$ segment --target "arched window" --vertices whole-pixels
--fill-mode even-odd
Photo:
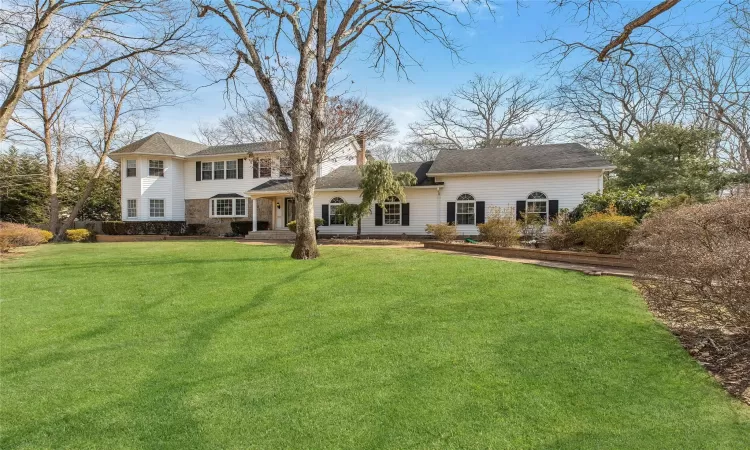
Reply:
[[[526,202],[526,220],[528,221],[537,217],[546,222],[548,214],[548,201],[547,197],[543,192],[535,191],[528,195]]]
[[[384,225],[401,225],[401,201],[396,196],[390,196],[384,203],[383,213]]]
[[[343,215],[337,214],[337,210],[340,205],[345,203],[343,199],[339,197],[335,197],[330,200],[329,211],[329,225],[346,225]]]
[[[458,196],[456,204],[456,221],[457,225],[475,225],[476,221],[475,212],[476,204],[475,199],[471,194],[465,193]]]

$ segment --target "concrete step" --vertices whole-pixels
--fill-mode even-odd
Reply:
[[[245,237],[246,240],[256,240],[260,241],[271,240],[295,240],[295,233],[287,230],[266,230],[264,231],[260,231],[252,232],[248,233]]]

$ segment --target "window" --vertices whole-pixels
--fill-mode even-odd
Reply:
[[[543,192],[535,191],[528,195],[526,202],[526,219],[527,221],[538,217],[546,222],[548,209],[548,201],[547,197]]]
[[[225,179],[224,174],[225,176],[224,169],[224,162],[222,161],[218,161],[213,163],[214,179]]]
[[[258,178],[271,178],[272,159],[263,158],[258,160]]]
[[[201,166],[201,172],[202,172],[201,176],[202,180],[211,180],[213,172],[212,171],[212,163],[210,162],[203,162]]]
[[[246,217],[246,199],[242,198],[218,198],[216,199],[210,199],[210,217]]]
[[[284,157],[280,158],[280,171],[279,176],[282,177],[290,177],[292,174],[291,167],[291,163],[289,159],[290,158],[282,158]]]
[[[235,215],[238,216],[246,216],[246,201],[243,197],[243,199],[235,199]]]
[[[137,200],[135,199],[128,199],[127,202],[127,206],[126,217],[129,218],[136,218],[137,216]]]
[[[154,218],[161,217],[165,217],[165,200],[161,199],[150,199],[149,201],[150,217]]]
[[[396,197],[389,197],[384,204],[383,215],[385,225],[400,225],[401,221],[401,204],[400,200]]]
[[[215,199],[215,216],[232,216],[233,212],[232,207],[233,199]]]
[[[126,177],[135,177],[137,176],[136,167],[136,160],[127,160],[126,163]]]
[[[337,213],[337,210],[340,205],[345,203],[344,200],[339,197],[334,197],[336,198],[331,199],[329,206],[329,225],[346,225],[343,215]]]
[[[162,177],[164,176],[164,160],[149,160],[149,176],[153,176]]]
[[[462,194],[457,198],[456,207],[456,221],[457,225],[475,225],[475,207],[476,203],[474,197],[469,194]]]
[[[235,160],[225,161],[226,171],[226,179],[236,179],[237,177],[237,161]]]

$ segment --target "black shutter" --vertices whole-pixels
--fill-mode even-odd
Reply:
[[[253,159],[253,178],[258,178],[259,174],[259,162],[257,159]]]
[[[383,211],[382,207],[378,204],[376,204],[375,207],[375,225],[378,226],[382,226],[383,224]]]
[[[196,181],[200,181],[202,180],[201,175],[202,177],[201,167],[202,169],[201,163],[200,161],[196,161]]]
[[[241,158],[237,160],[237,178],[239,179],[243,179],[243,175],[244,171],[243,172],[244,159]]]
[[[404,226],[409,226],[409,203],[403,203],[401,206],[401,225]]]
[[[523,220],[522,213],[525,213],[526,201],[527,200],[518,200],[516,203],[516,220]]]
[[[448,202],[447,205],[447,217],[446,221],[449,223],[455,223],[456,217],[456,203],[454,202]]]
[[[477,202],[476,203],[476,224],[481,224],[485,223],[485,202],[483,201],[479,201]]]
[[[559,209],[559,201],[557,200],[549,200],[549,219],[552,220],[558,215]]]
[[[323,222],[324,220],[323,226],[327,226],[328,225],[329,213],[329,205],[327,204],[323,204],[322,207],[322,216]]]

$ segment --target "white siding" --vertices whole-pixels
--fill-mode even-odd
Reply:
[[[273,159],[272,172],[272,178],[252,178],[253,174],[253,168],[252,159],[246,159],[243,163],[243,179],[206,180],[196,181],[196,161],[204,162],[225,161],[236,160],[241,157],[235,154],[230,156],[216,157],[196,159],[189,159],[185,161],[185,168],[183,176],[184,184],[184,199],[207,199],[217,194],[221,194],[236,193],[244,196],[246,191],[266,182],[273,178],[279,178],[279,163],[278,156],[268,156]]]
[[[445,183],[439,190],[435,187],[425,188],[406,188],[407,201],[410,205],[410,226],[375,226],[374,213],[363,220],[362,233],[372,235],[399,235],[405,233],[411,235],[425,235],[425,225],[447,221],[447,203],[456,201],[457,197],[463,193],[469,193],[478,201],[484,201],[486,209],[493,206],[508,207],[515,207],[516,201],[525,199],[532,191],[542,191],[552,200],[559,200],[559,208],[574,209],[581,201],[584,193],[601,190],[602,176],[601,171],[578,171],[574,172],[551,172],[519,174],[451,177],[437,179]],[[322,204],[329,204],[332,197],[341,197],[347,202],[356,203],[360,200],[359,191],[317,191],[315,197],[315,217],[322,217]],[[320,228],[321,234],[356,234],[356,226],[325,226]],[[476,226],[459,226],[459,233],[466,235],[478,235]]]
[[[486,209],[493,206],[506,207],[515,207],[517,200],[524,200],[531,192],[540,191],[546,194],[549,200],[558,200],[560,209],[574,209],[582,200],[583,193],[594,192],[600,189],[602,174],[601,170],[596,171],[578,171],[544,172],[519,174],[448,177],[440,177],[435,181],[444,181],[444,187],[441,191],[440,210],[439,216],[443,223],[447,218],[447,203],[455,201],[460,194],[467,193],[473,195],[476,201],[485,201]],[[469,235],[479,234],[476,226],[459,226],[459,233]]]
[[[134,156],[130,157],[124,156],[121,160],[122,179],[121,188],[121,209],[122,219],[139,221],[154,220],[184,220],[184,201],[182,197],[182,161],[163,156]],[[149,199],[165,199],[165,216],[161,218],[150,218]],[[164,177],[152,177],[148,176],[149,159],[160,160],[164,161]],[[137,218],[127,218],[127,199],[137,199]],[[136,177],[126,178],[126,162],[128,160],[136,159]]]
[[[122,220],[139,220],[139,218],[127,218],[127,199],[133,199],[137,200],[138,215],[140,218],[142,202],[141,195],[141,178],[143,175],[143,169],[137,157],[123,157],[120,162],[121,172],[121,216]],[[126,177],[126,172],[127,160],[136,160],[136,177]]]
[[[356,153],[358,149],[358,145],[353,141],[336,152],[329,158],[320,165],[318,172],[319,177],[325,176],[337,168],[343,166],[352,165],[356,164]]]

